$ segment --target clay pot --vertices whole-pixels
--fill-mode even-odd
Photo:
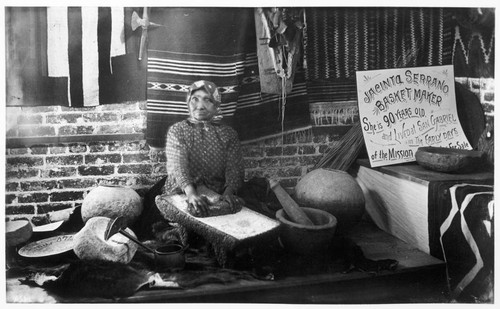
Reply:
[[[294,197],[297,203],[304,207],[308,207],[323,210],[328,212],[336,217],[338,221],[338,231],[343,233],[360,221],[365,209],[365,199],[361,188],[354,178],[345,171],[331,169],[319,168],[308,173],[300,179],[295,188]]]
[[[302,209],[314,224],[315,225],[305,225],[294,222],[288,217],[285,211],[281,209],[276,212],[276,219],[281,222],[280,229],[280,240],[286,250],[295,253],[302,255],[308,255],[322,253],[326,252],[331,244],[334,236],[337,225],[337,220],[334,216],[327,212],[322,210],[311,208],[302,207]]]
[[[126,225],[129,226],[139,217],[143,209],[142,199],[135,190],[127,187],[108,185],[100,185],[90,191],[84,199],[81,209],[82,220],[85,222],[90,218],[100,216],[112,219],[121,216],[125,218]]]

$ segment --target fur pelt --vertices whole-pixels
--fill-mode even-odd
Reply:
[[[40,273],[33,273],[29,275],[24,279],[20,279],[20,283],[35,286],[39,286],[50,292],[62,297],[89,297],[118,298],[130,296],[143,286],[148,283],[149,278],[152,274],[150,271],[122,263],[100,260],[78,260],[66,265],[60,274]]]

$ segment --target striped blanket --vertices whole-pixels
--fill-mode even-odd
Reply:
[[[259,77],[253,9],[243,8],[152,8],[149,15],[151,22],[164,25],[149,32],[147,91],[147,124],[146,139],[151,147],[164,148],[165,134],[170,125],[187,117],[188,113],[186,102],[187,87],[193,82],[202,79],[211,80],[218,86],[221,93],[223,121],[232,126],[238,131],[241,140],[247,140],[277,133],[283,128],[286,130],[308,125],[309,119],[304,80],[298,82],[293,91],[287,96],[285,114],[281,114],[283,105],[280,95],[261,94]]]
[[[6,52],[7,58],[7,105],[58,105],[76,107],[84,107],[144,99],[145,93],[145,71],[137,62],[137,58],[132,54],[127,55],[126,51],[125,24],[130,18],[123,7],[62,7],[6,7],[6,14],[8,27]]]

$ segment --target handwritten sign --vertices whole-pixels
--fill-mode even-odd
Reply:
[[[441,66],[406,68],[366,71],[356,72],[359,110],[361,126],[370,162],[372,167],[415,161],[415,154],[417,149],[422,146],[429,146],[468,149],[472,148],[467,139],[460,124],[457,112],[455,93],[453,65]]]

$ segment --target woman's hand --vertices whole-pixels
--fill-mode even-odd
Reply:
[[[188,185],[184,190],[187,196],[187,198],[188,206],[191,207],[198,213],[202,216],[207,216],[209,212],[209,202],[206,196],[200,195],[199,195],[193,185]]]
[[[241,198],[234,194],[234,192],[231,188],[227,187],[222,196],[222,199],[230,204],[231,209],[235,211],[236,210],[239,208],[238,205],[245,205],[245,201]]]

